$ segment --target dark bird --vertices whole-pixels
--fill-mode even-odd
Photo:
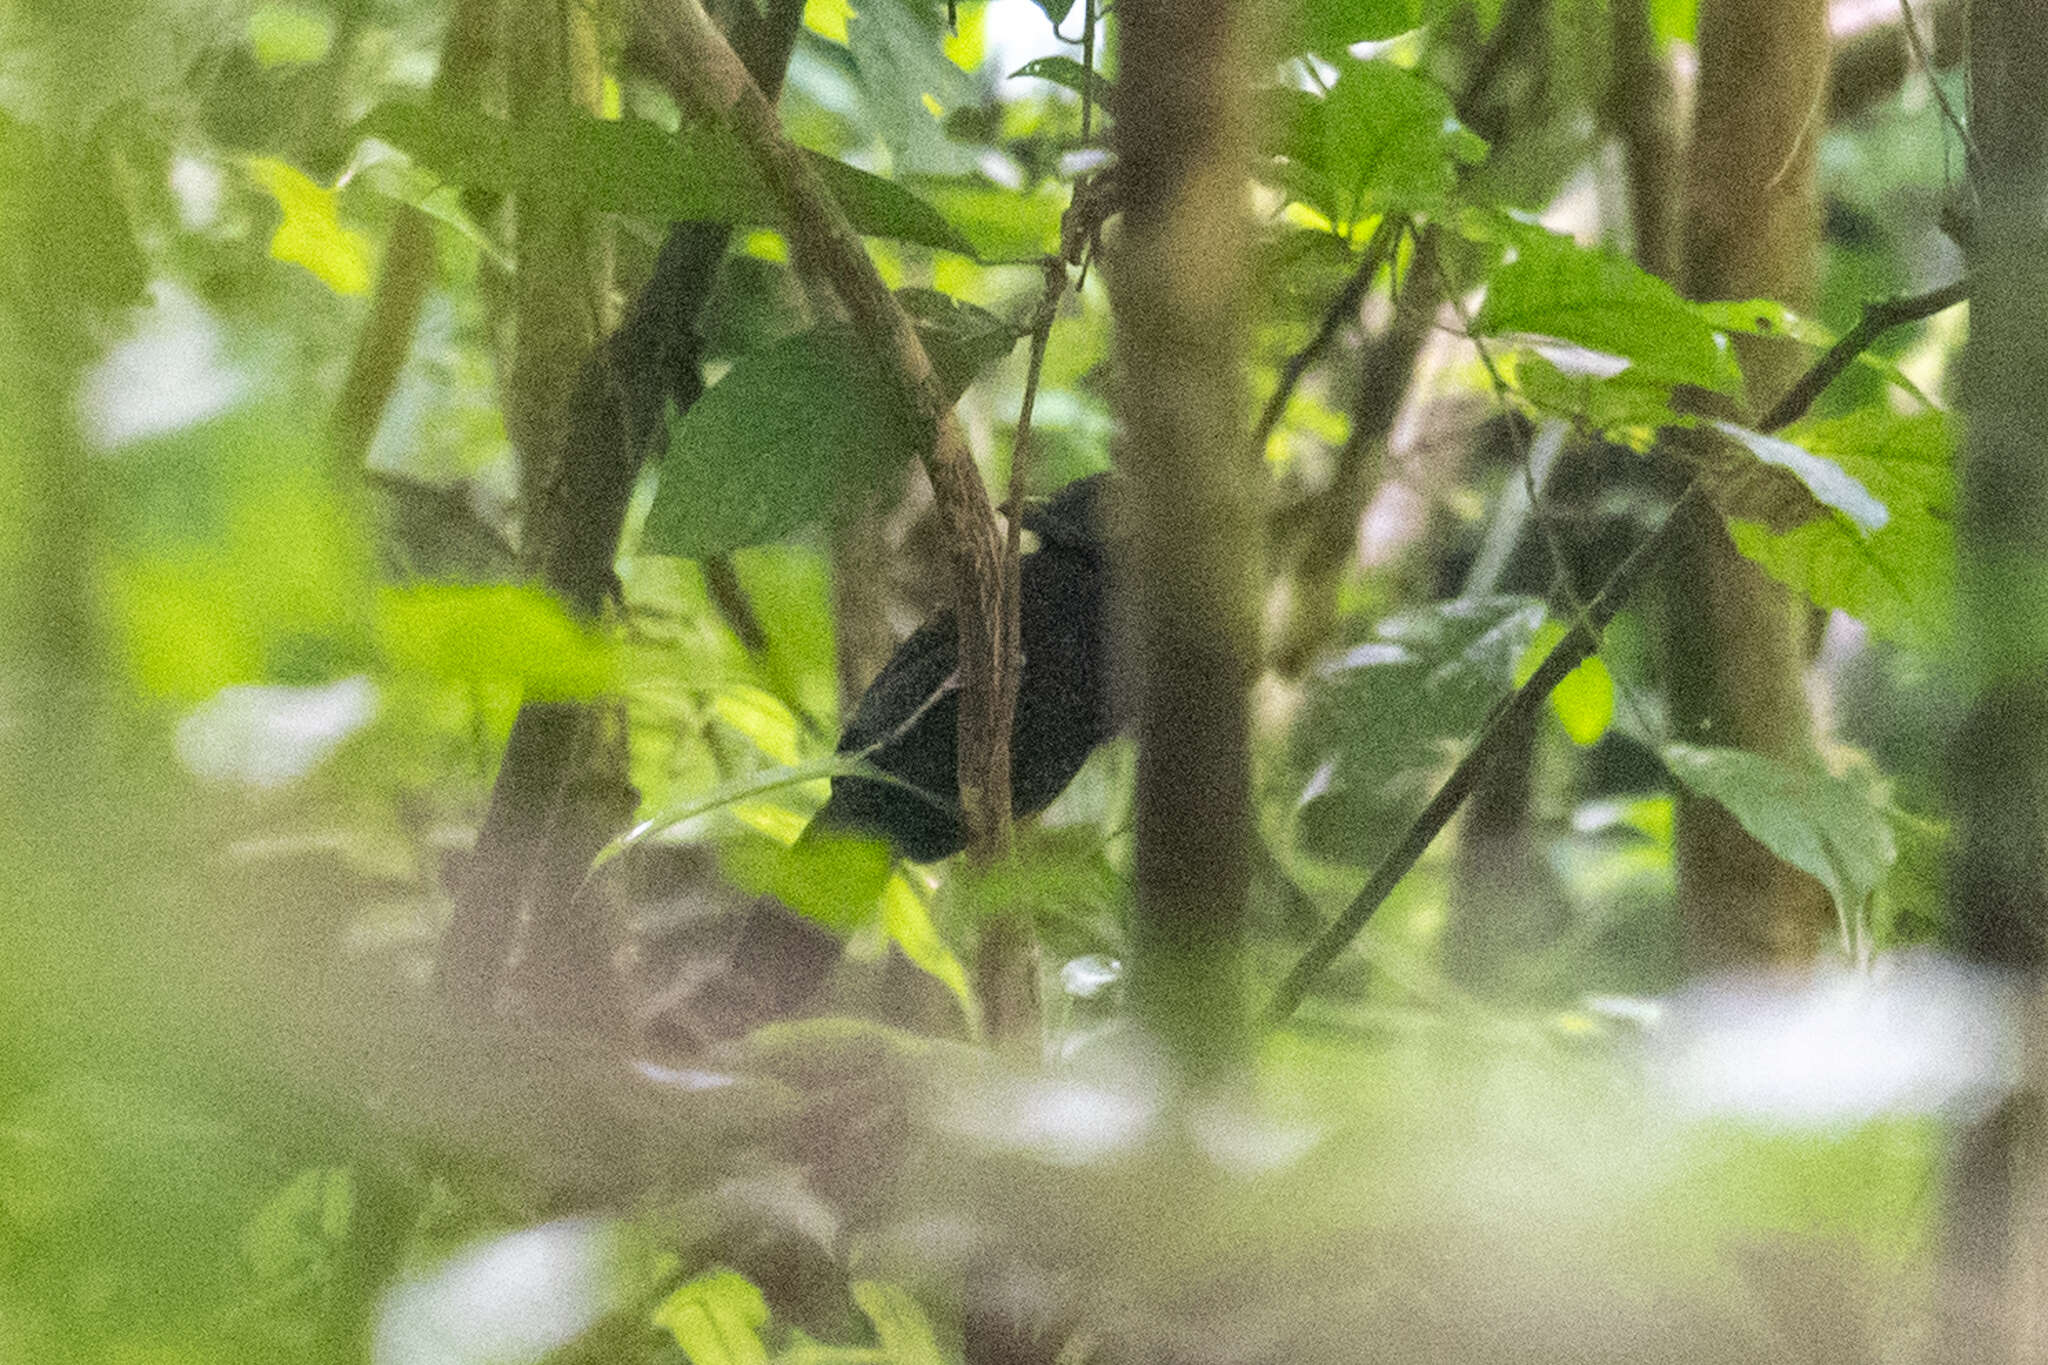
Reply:
[[[1038,537],[1041,547],[1021,561],[1019,619],[1022,660],[1011,746],[1012,809],[1019,818],[1041,812],[1067,786],[1092,750],[1114,731],[1106,659],[1105,585],[1108,554],[1104,526],[1109,475],[1100,474],[1071,483],[1047,504],[1024,511],[1024,526]],[[904,785],[857,776],[834,777],[830,797],[810,828],[875,835],[911,861],[934,861],[964,849],[966,836],[958,795],[957,729],[960,685],[955,615],[948,610],[925,624],[904,641],[865,692],[837,747],[841,754],[857,754]]]
[[[1112,476],[1102,473],[1071,483],[1048,502],[1024,509],[1023,522],[1041,546],[1021,561],[1019,620],[1022,663],[1011,743],[1012,809],[1018,819],[1043,811],[1069,783],[1095,748],[1115,732],[1107,653],[1108,499]],[[904,641],[864,693],[838,744],[838,752],[859,754],[896,782],[854,775],[834,777],[828,801],[806,828],[805,839],[832,830],[882,839],[898,855],[913,861],[934,861],[964,849],[966,838],[958,791],[957,732],[959,689],[956,618],[949,610],[927,622]],[[823,983],[842,950],[838,936],[765,895],[748,910],[724,970],[704,982],[665,1026],[681,1030],[690,1050],[714,1039],[736,1037],[779,1015],[794,1013]]]

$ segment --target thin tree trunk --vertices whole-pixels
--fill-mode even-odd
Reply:
[[[1815,164],[1826,90],[1828,47],[1825,0],[1703,0],[1699,21],[1700,74],[1685,203],[1684,286],[1698,299],[1778,298],[1800,307],[1812,297],[1818,234]],[[1804,688],[1809,608],[1735,551],[1717,512],[1698,504],[1673,550],[1667,618],[1673,732],[1687,742],[1740,748],[1796,762],[1811,754],[1812,719]],[[1818,882],[1768,853],[1719,803],[1681,792],[1678,819],[1679,907],[1689,960],[1696,967],[1810,962],[1833,922],[1829,901]],[[1761,411],[1797,376],[1798,354],[1782,343],[1744,337],[1739,347],[1752,403]]]
[[[1122,654],[1133,661],[1138,747],[1133,995],[1141,1017],[1199,1069],[1223,1064],[1242,1047],[1240,937],[1250,870],[1249,690],[1257,668],[1258,456],[1247,447],[1242,358],[1245,332],[1247,6],[1128,0],[1120,7],[1122,116],[1116,128],[1125,201],[1123,234],[1109,274],[1117,322],[1121,465],[1131,474],[1127,551],[1121,560]]]
[[[2048,630],[2048,466],[2041,453],[2048,424],[2048,174],[2048,9],[2034,0],[1973,0],[1970,11],[1971,142],[1978,215],[1971,246],[1971,334],[1963,358],[1962,396],[1966,418],[1958,531],[1960,626],[1970,704],[1950,765],[1956,832],[1948,895],[1959,948],[1974,959],[2039,980],[2048,951]],[[2048,1127],[2043,1120],[2041,1020],[2035,1019],[2023,1088],[1995,1114],[1960,1135],[1949,1168],[1942,1334],[1950,1358],[1998,1363],[2048,1359],[2048,1175]]]

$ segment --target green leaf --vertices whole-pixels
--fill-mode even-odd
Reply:
[[[432,103],[393,102],[380,105],[355,126],[352,137],[375,137],[407,152],[415,161],[457,184],[509,194],[538,186],[596,209],[668,221],[700,220],[775,227],[783,225],[779,203],[760,180],[736,138],[725,128],[691,124],[672,135],[647,121],[569,117],[520,127],[477,110]],[[859,232],[971,255],[973,249],[937,212],[903,187],[829,158],[807,152],[811,165]]]
[[[1383,61],[1359,61],[1346,57],[1339,62],[1340,76],[1324,103],[1321,169],[1337,195],[1341,217],[1350,220],[1388,208],[1427,207],[1439,204],[1454,180],[1454,158],[1469,159],[1474,140],[1469,133],[1460,139],[1448,95],[1424,78]]]
[[[1038,7],[1044,12],[1051,23],[1056,26],[1061,25],[1074,6],[1075,0],[1034,0]]]
[[[847,27],[848,48],[866,96],[864,104],[870,124],[897,154],[897,165],[922,171],[967,172],[974,166],[974,152],[946,138],[940,121],[946,114],[979,101],[979,92],[972,78],[947,56],[944,8],[934,0],[870,0],[855,6],[855,14]]]
[[[1649,0],[1652,30],[1661,43],[1694,43],[1696,38],[1699,0]]]
[[[1625,377],[1665,386],[1684,384],[1730,394],[1741,393],[1741,376],[1731,353],[1704,319],[1666,283],[1614,252],[1583,247],[1563,236],[1523,228],[1508,235],[1517,257],[1494,273],[1474,328],[1484,335],[1530,334],[1555,338],[1629,362]]]
[[[1097,105],[1106,108],[1112,105],[1115,94],[1114,86],[1098,72],[1092,72],[1081,63],[1065,56],[1057,55],[1033,59],[1011,73],[1013,78],[1032,78],[1044,80],[1078,94],[1089,92]]]
[[[261,66],[268,67],[307,65],[318,62],[327,56],[333,38],[334,20],[329,14],[321,10],[290,4],[262,4],[252,11],[247,22],[247,32],[251,48]]]
[[[890,877],[882,893],[882,925],[885,933],[914,965],[945,985],[958,1001],[972,1031],[979,1033],[980,1011],[962,963],[938,931],[922,898],[901,873]]]
[[[1378,860],[1425,802],[1443,770],[1472,739],[1491,710],[1512,687],[1515,669],[1546,613],[1542,603],[1524,596],[1464,598],[1394,615],[1378,623],[1371,636],[1321,667],[1309,684],[1303,720],[1296,728],[1295,766],[1310,776],[1300,810],[1303,845],[1320,856],[1363,863]]]
[[[1728,528],[1738,548],[1773,577],[1823,607],[1849,612],[1884,637],[1928,648],[1948,638],[1953,619],[1953,437],[1945,416],[1931,411],[1904,418],[1874,407],[1837,420],[1799,424],[1788,431],[1807,450],[1830,460],[1882,502],[1890,516],[1883,528],[1868,534],[1838,511],[1780,533],[1754,522],[1733,520]]]
[[[868,486],[885,472],[923,453],[918,424],[878,364],[861,351],[850,329],[835,323],[748,353],[684,415],[671,421],[671,439],[641,542],[647,550],[693,558],[775,540],[825,515],[843,489]],[[982,369],[1011,350],[1019,334],[1012,324],[935,290],[912,289],[897,294],[921,336],[945,396],[955,402]]]
[[[873,1325],[884,1353],[893,1365],[943,1365],[944,1358],[928,1317],[912,1295],[899,1285],[887,1281],[853,1281],[850,1287],[854,1302]]]
[[[896,298],[910,316],[947,396],[956,401],[983,370],[1010,353],[1021,334],[1017,327],[977,306],[933,289],[908,288],[897,291]]]
[[[1695,302],[1692,306],[1708,324],[1720,330],[1764,336],[1783,336],[1825,351],[1839,340],[1833,332],[1780,302],[1766,298],[1741,301],[1717,301]],[[1887,356],[1867,348],[1856,354],[1856,363],[1881,375],[1884,379],[1913,395],[1923,406],[1934,407],[1933,400]]]
[[[1613,678],[1600,654],[1594,652],[1562,679],[1548,697],[1549,705],[1569,737],[1581,747],[1597,743],[1610,728],[1615,712],[1616,696]],[[1542,625],[1523,654],[1514,674],[1514,686],[1520,688],[1533,676],[1545,658],[1569,633],[1569,623],[1551,618]]]
[[[1342,57],[1350,46],[1359,42],[1383,40],[1417,28],[1422,22],[1422,0],[1303,0],[1300,11],[1302,44],[1305,49],[1327,57]]]
[[[397,667],[471,683],[513,681],[532,699],[585,698],[614,688],[617,675],[616,651],[604,638],[581,627],[555,597],[538,588],[502,584],[484,585],[425,583],[384,589],[379,598],[379,628],[384,651]]]
[[[339,224],[335,191],[317,184],[282,160],[258,157],[247,162],[250,175],[277,201],[283,216],[270,244],[270,255],[279,261],[303,266],[337,294],[352,295],[367,291],[370,280],[370,248],[366,237]]]
[[[772,895],[796,911],[835,931],[848,932],[872,920],[890,875],[893,861],[889,847],[882,840],[812,829],[788,847],[768,838],[752,837],[736,840],[724,850],[722,861],[727,875],[738,885],[753,893]]]
[[[1660,752],[1671,773],[1692,792],[1720,803],[1745,829],[1776,856],[1817,878],[1827,889],[1844,924],[1858,914],[1898,854],[1893,832],[1868,785],[1812,767],[1797,766],[1737,749],[1700,747],[1677,743],[1664,745]]]
[[[1768,435],[1724,421],[1714,420],[1709,425],[1750,451],[1759,461],[1791,472],[1821,504],[1841,514],[1866,535],[1881,530],[1889,519],[1889,510],[1858,481],[1833,462],[1783,438]]]
[[[643,531],[644,549],[695,558],[780,538],[828,513],[842,489],[867,486],[920,453],[923,438],[905,400],[878,366],[854,347],[849,333],[821,328],[745,355],[679,419],[673,419],[658,489]]]
[[[999,188],[975,179],[959,178],[919,180],[920,193],[970,243],[978,259],[991,261],[1029,259],[1058,248],[1060,221],[1067,199],[1050,180],[1028,192]]]
[[[766,1301],[760,1290],[738,1273],[722,1269],[702,1274],[676,1289],[653,1311],[652,1324],[669,1332],[694,1365],[766,1365],[767,1351],[759,1333],[770,1317]]]

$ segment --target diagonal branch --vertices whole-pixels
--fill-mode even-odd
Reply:
[[[1707,506],[1704,481],[1695,478],[1672,507],[1662,524],[1617,567],[1564,639],[1555,646],[1530,679],[1497,706],[1477,740],[1339,918],[1304,953],[1274,993],[1267,1010],[1268,1023],[1284,1022],[1300,1004],[1317,977],[1348,945],[1450,821],[1515,728],[1528,722],[1558,683],[1598,648],[1600,635],[1646,573],[1676,539],[1687,518]],[[1934,315],[1968,297],[1967,279],[1935,291],[1867,307],[1862,322],[1820,358],[1769,413],[1759,430],[1772,433],[1800,418],[1826,385],[1886,330]]]
[[[851,224],[796,148],[784,138],[774,110],[697,0],[641,0],[640,11],[652,34],[659,73],[683,109],[730,125],[776,199],[798,263],[811,263],[825,276],[846,309],[859,341],[879,360],[933,440],[921,457],[949,531],[963,679],[959,742],[960,794],[974,857],[989,861],[1008,846],[1010,717],[1003,713],[1004,677],[1011,666],[1001,625],[1003,542],[963,433],[909,319],[884,284]]]

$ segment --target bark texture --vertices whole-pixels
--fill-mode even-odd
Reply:
[[[1825,0],[1703,0],[1699,21],[1700,78],[1684,209],[1683,284],[1698,299],[1778,298],[1801,308],[1812,298],[1819,224],[1815,179],[1816,146],[1823,129],[1829,53]],[[1803,686],[1810,609],[1736,552],[1716,511],[1696,503],[1673,551],[1667,621],[1673,733],[1684,742],[1740,748],[1796,763],[1808,760],[1813,740],[1811,711]],[[1688,958],[1695,968],[1741,965],[1796,965],[1811,960],[1835,920],[1825,892],[1812,878],[1772,856],[1719,804],[1681,792],[1678,823],[1679,905]],[[1744,337],[1740,349],[1752,404],[1760,412],[1796,377],[1799,356],[1784,344]]]
[[[1133,992],[1142,1017],[1197,1066],[1225,1060],[1241,1045],[1239,942],[1250,870],[1249,690],[1257,668],[1258,456],[1248,447],[1243,376],[1248,139],[1245,60],[1247,6],[1190,6],[1170,0],[1128,0],[1120,9],[1122,115],[1116,128],[1126,211],[1109,278],[1116,312],[1122,466],[1131,474],[1126,569],[1124,656],[1134,660],[1138,746]]]

